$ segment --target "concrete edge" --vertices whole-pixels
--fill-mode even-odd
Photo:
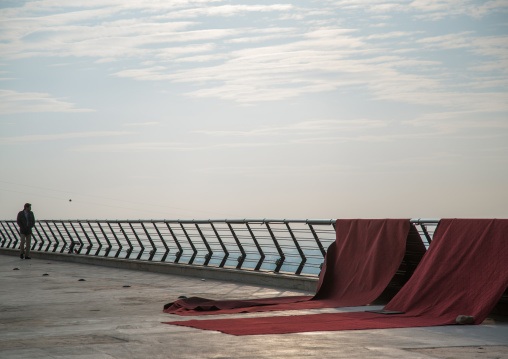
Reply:
[[[161,262],[155,262],[113,258],[61,253],[31,251],[30,254],[32,258],[70,262],[83,264],[96,265],[115,268],[135,270],[178,275],[235,282],[280,288],[301,290],[316,293],[318,278],[268,272],[262,272],[250,270],[240,270],[229,268],[224,268]],[[0,254],[15,256],[19,256],[19,249],[0,248]]]

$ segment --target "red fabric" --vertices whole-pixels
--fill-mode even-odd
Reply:
[[[348,313],[342,313],[284,316],[231,319],[194,320],[167,322],[166,324],[170,324],[207,330],[213,330],[222,332],[227,334],[238,335],[280,334],[317,331],[328,331],[349,330],[372,329],[397,328],[425,326],[430,326],[434,325],[432,320],[424,320],[412,321],[408,318],[397,317],[394,315],[385,315],[362,312],[352,312]]]
[[[458,315],[474,316],[474,324],[480,324],[490,312],[508,286],[508,245],[507,240],[508,220],[488,219],[442,219],[436,230],[432,244],[411,279],[387,305],[385,310],[402,311],[406,313],[388,315],[360,312],[258,318],[180,321],[167,323],[178,325],[211,330],[216,330],[235,335],[272,334],[317,331],[394,328],[445,325],[454,324]]]
[[[439,224],[431,246],[414,274],[408,282],[388,304],[385,309],[403,311],[409,316],[432,317],[444,324],[453,324],[458,315],[467,315],[474,316],[476,325],[481,323],[499,300],[508,285],[508,219],[442,219]]]
[[[352,220],[336,220],[336,240],[328,249],[315,296],[302,296],[269,298],[249,300],[234,300],[216,301],[195,297],[179,300],[164,306],[164,312],[172,314],[185,315],[224,314],[230,313],[338,307],[365,305],[375,300],[385,289],[399,267],[404,256],[406,245],[406,241],[410,231],[409,219],[356,219]]]

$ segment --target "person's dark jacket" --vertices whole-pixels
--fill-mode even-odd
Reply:
[[[17,218],[17,223],[19,227],[22,234],[32,234],[32,228],[33,228],[35,224],[35,220],[34,215],[32,211],[28,212],[28,223],[25,215],[25,211],[23,210],[18,213]]]

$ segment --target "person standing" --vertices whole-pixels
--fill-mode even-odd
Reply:
[[[31,210],[31,203],[25,203],[23,211],[18,212],[17,219],[17,223],[20,229],[20,238],[21,242],[20,247],[20,258],[31,259],[29,255],[30,253],[30,245],[31,241],[32,229],[35,224],[35,220],[33,212]]]

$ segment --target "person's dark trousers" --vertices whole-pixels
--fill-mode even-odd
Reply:
[[[20,245],[20,257],[24,256],[24,257],[29,259],[31,239],[31,234],[22,234],[21,232],[20,237],[21,242]]]

